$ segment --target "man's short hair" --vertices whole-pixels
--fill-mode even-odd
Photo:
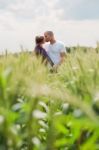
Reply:
[[[48,31],[44,32],[51,36],[55,35],[54,34],[53,31]]]

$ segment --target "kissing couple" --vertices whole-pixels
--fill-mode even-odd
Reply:
[[[36,55],[36,56],[40,56],[42,57],[42,61],[46,64],[49,64],[51,67],[53,71],[57,71],[58,67],[59,66],[63,63],[66,55],[66,49],[64,45],[61,41],[57,41],[55,38],[54,33],[51,31],[46,31],[44,34],[44,36],[37,36],[35,37],[35,41],[36,45],[34,51]]]

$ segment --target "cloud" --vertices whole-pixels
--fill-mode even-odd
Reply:
[[[22,20],[26,19],[27,20],[31,19],[35,19],[41,16],[44,16],[49,17],[53,14],[56,18],[61,20],[62,19],[67,20],[65,19],[73,20],[92,19],[99,19],[99,12],[98,14],[99,6],[99,1],[97,0],[49,0],[51,1],[43,0],[35,0],[37,1],[31,0],[11,0],[3,1],[5,0],[0,0],[0,9],[3,9],[11,13],[18,19]]]
[[[24,20],[28,20],[35,19],[41,16],[47,16],[49,17],[50,15],[55,13],[56,14],[57,9],[55,12],[54,7],[55,3],[56,5],[57,0],[53,0],[52,2],[52,0],[48,1],[42,0],[35,0],[37,1],[29,0],[30,1],[26,0],[13,0],[12,2],[10,1],[6,3],[5,4],[2,0],[2,4],[3,8],[1,9],[6,9],[6,12],[8,12],[12,13],[15,18],[23,21]]]
[[[99,6],[99,1],[97,0],[73,0],[69,1],[71,0],[67,0],[61,1],[59,0],[56,5],[56,9],[61,9],[63,10],[63,14],[62,19],[67,19],[71,20],[71,19],[75,20],[76,18],[76,20],[95,19],[99,19],[99,12],[98,14]]]

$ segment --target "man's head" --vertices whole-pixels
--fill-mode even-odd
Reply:
[[[54,40],[55,40],[54,37],[54,33],[51,31],[46,31],[44,34],[45,40],[46,42],[50,42]]]

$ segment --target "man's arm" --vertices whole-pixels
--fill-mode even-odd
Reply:
[[[61,52],[60,55],[60,61],[59,65],[61,65],[64,61],[66,57],[66,53],[65,52]]]

